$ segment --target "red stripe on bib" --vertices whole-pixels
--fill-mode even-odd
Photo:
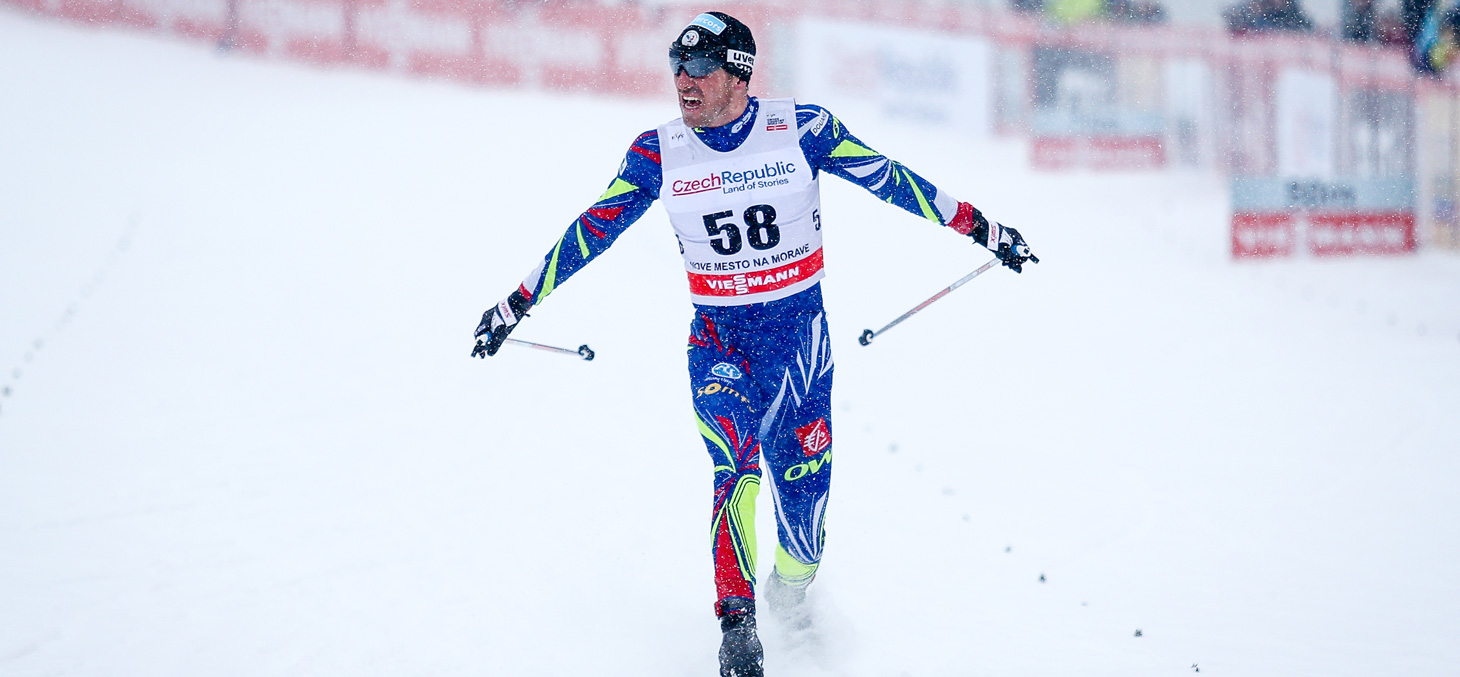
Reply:
[[[731,297],[778,290],[810,278],[823,268],[823,256],[821,248],[802,259],[774,268],[753,272],[722,275],[706,275],[692,272],[688,272],[691,294],[701,296]]]

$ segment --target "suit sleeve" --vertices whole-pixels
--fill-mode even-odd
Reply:
[[[657,131],[651,130],[638,136],[627,151],[618,173],[598,200],[573,221],[559,240],[522,282],[520,291],[535,305],[539,304],[558,287],[592,260],[608,249],[627,228],[639,219],[658,197],[662,179]]]
[[[796,108],[801,147],[814,169],[824,171],[863,187],[878,198],[939,225],[950,226],[966,235],[965,222],[973,209],[962,205],[953,197],[899,163],[879,153],[850,133],[837,117],[824,108],[814,105],[799,104]]]

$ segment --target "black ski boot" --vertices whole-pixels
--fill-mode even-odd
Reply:
[[[723,638],[719,654],[721,677],[763,677],[763,648],[757,636],[754,601],[728,598],[722,604],[720,622]]]

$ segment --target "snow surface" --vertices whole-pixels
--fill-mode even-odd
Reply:
[[[467,358],[479,312],[505,294],[604,185],[634,135],[675,114],[672,104],[494,92],[222,57],[204,47],[59,26],[0,8],[0,368],[0,573],[0,675],[714,675],[717,642],[709,553],[710,464],[689,415],[682,350],[690,309],[675,245],[659,208],[540,308],[516,336],[599,351],[594,363],[512,348],[485,362]],[[1028,170],[1023,146],[906,128],[846,106],[838,113],[864,139],[1025,233],[1045,262],[1018,276],[996,269],[863,349],[854,341],[985,260],[986,254],[837,180],[825,182],[827,297],[837,350],[836,471],[824,568],[813,592],[821,644],[793,651],[765,618],[769,675],[1179,675],[1414,675],[1455,674],[1460,663],[1460,453],[1460,258],[1438,253],[1383,260],[1234,263],[1228,259],[1224,181],[1200,174],[1048,175]],[[761,502],[762,555],[770,552],[769,503]]]

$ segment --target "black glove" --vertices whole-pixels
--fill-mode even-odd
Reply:
[[[475,334],[477,341],[471,356],[484,358],[495,354],[521,319],[527,316],[526,311],[533,305],[519,287],[494,308],[485,312]]]
[[[1017,230],[986,219],[978,210],[974,209],[972,213],[973,228],[969,235],[979,244],[994,252],[1003,264],[1017,273],[1021,273],[1023,264],[1028,261],[1038,263],[1039,259],[1033,255],[1029,247]]]

